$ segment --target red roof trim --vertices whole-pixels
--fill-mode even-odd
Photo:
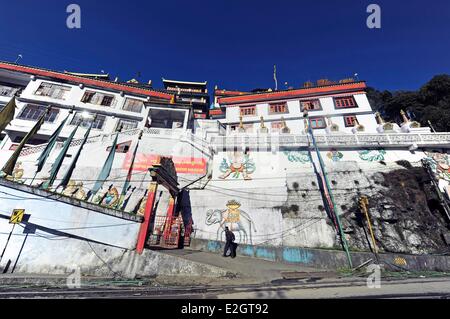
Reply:
[[[295,90],[283,91],[279,91],[267,93],[250,94],[241,96],[225,97],[218,99],[218,103],[227,105],[227,104],[250,103],[255,102],[294,98],[301,97],[309,95],[318,94],[329,94],[334,92],[349,91],[360,90],[366,88],[366,82],[354,82],[356,83],[340,84],[332,85],[320,87],[308,88],[304,88]]]
[[[150,96],[163,99],[170,100],[173,96],[170,94],[128,86],[121,84],[108,82],[92,79],[61,73],[54,71],[45,70],[37,68],[11,64],[0,62],[0,69],[3,69],[32,74],[35,75],[48,77],[80,83],[88,85],[122,91],[129,93],[133,93],[137,94]]]

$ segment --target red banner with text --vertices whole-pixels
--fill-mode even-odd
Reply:
[[[178,174],[206,174],[206,159],[202,158],[184,157],[179,157],[173,156],[172,159],[174,163],[176,170]],[[146,171],[150,167],[158,162],[159,155],[151,154],[137,153],[136,156],[133,168],[133,171]],[[123,169],[128,169],[130,167],[132,158],[132,153],[128,152],[126,156],[125,160],[123,164]]]

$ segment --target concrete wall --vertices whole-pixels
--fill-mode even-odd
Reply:
[[[131,278],[147,276],[187,276],[208,276],[215,277],[224,276],[228,273],[222,269],[189,261],[184,259],[147,250],[140,256],[134,251],[141,219],[135,216],[86,203],[37,190],[24,185],[19,185],[0,180],[1,203],[0,216],[0,244],[2,250],[13,227],[9,222],[9,217],[13,209],[25,209],[25,214],[30,215],[28,219],[15,226],[0,265],[2,271],[7,268],[7,273],[11,273],[14,265],[18,259],[14,273],[68,275],[78,269],[82,275]]]
[[[212,178],[203,190],[190,190],[190,197],[194,223],[194,238],[210,240],[223,240],[223,226],[227,225],[233,229],[236,234],[237,242],[244,244],[275,246],[319,247],[339,247],[335,229],[325,210],[322,195],[319,189],[319,182],[307,152],[301,151],[251,152],[246,155],[220,152],[214,157]],[[408,172],[405,162],[414,167],[421,167],[421,158],[431,158],[429,153],[418,151],[414,153],[402,150],[386,150],[381,149],[356,151],[340,150],[321,151],[338,211],[341,216],[347,216],[359,212],[357,201],[361,195],[380,196],[393,191],[387,183],[396,178],[389,175],[394,172]],[[391,245],[390,249],[414,253],[424,252],[441,244],[436,243],[426,247],[412,244],[414,240],[398,239],[401,243]],[[346,234],[356,249],[370,249],[364,238],[355,239],[354,234]],[[238,202],[238,222],[227,219],[230,201]],[[244,170],[238,174],[234,172],[227,176],[227,170],[233,161],[243,164]],[[385,221],[381,218],[378,235],[381,241],[388,232],[388,225],[383,229]],[[402,184],[405,187],[417,188],[415,179]],[[394,232],[401,239],[404,228],[396,228]],[[414,229],[414,236],[427,236],[419,229]],[[371,213],[379,217],[378,207]],[[312,154],[313,161],[317,163],[316,155]],[[415,223],[421,223],[418,215]],[[247,181],[243,172],[247,170]],[[417,216],[409,216],[413,221]],[[420,210],[412,213],[421,214]],[[402,189],[395,185],[397,191]]]
[[[239,245],[237,249],[237,255],[247,256],[267,260],[310,267],[316,267],[320,269],[328,269],[332,270],[349,268],[348,260],[345,253],[337,250],[313,249],[294,247],[281,247],[263,246]],[[386,269],[397,270],[422,271],[446,271],[450,270],[450,256],[439,256],[425,255],[421,256],[401,254],[379,254],[380,263],[384,263]],[[200,250],[219,253],[223,252],[224,246],[223,242],[200,240],[196,239],[192,241],[192,248]],[[351,252],[351,259],[354,268],[371,259],[375,261],[375,257],[372,253],[356,252]]]

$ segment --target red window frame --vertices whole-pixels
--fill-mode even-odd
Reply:
[[[357,108],[358,106],[353,96],[347,96],[345,97],[335,97],[334,100],[335,107],[336,109],[351,108]]]
[[[323,129],[327,127],[326,122],[324,117],[318,117],[314,118],[310,118],[310,120],[309,122],[313,130],[314,129]],[[322,125],[319,126],[319,121],[322,121]]]
[[[354,127],[355,123],[355,122],[357,119],[356,115],[347,115],[349,116],[344,116],[344,121],[345,127]]]
[[[255,116],[256,114],[256,106],[246,106],[244,107],[240,107],[240,115],[243,116]]]
[[[318,111],[322,110],[322,106],[319,99],[311,99],[313,100],[308,100],[300,101],[301,107],[301,109],[302,113],[305,109],[305,106],[308,105],[308,111]],[[313,107],[311,110],[310,106],[314,106]]]
[[[283,102],[285,103],[274,103],[269,105],[269,114],[275,114],[284,113],[288,113],[288,110],[287,103]]]

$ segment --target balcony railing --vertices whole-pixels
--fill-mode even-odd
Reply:
[[[435,146],[450,147],[450,133],[407,133],[403,134],[343,134],[315,135],[316,142],[319,147],[325,148],[340,147],[350,148],[373,147],[410,147],[415,144],[419,147],[428,146]],[[289,134],[272,135],[268,134],[237,134],[229,136],[214,136],[211,140],[211,146],[216,150],[228,150],[236,148],[247,147],[250,149],[269,149],[277,146],[286,148],[293,147],[306,147],[313,141],[304,134],[299,135]]]
[[[0,84],[0,97],[10,97],[14,96],[14,95],[19,89],[17,88],[5,86],[1,86]]]

